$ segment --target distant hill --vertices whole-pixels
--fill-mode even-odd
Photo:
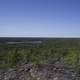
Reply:
[[[68,41],[67,40],[77,41],[75,40],[79,41],[80,39],[80,38],[47,38],[37,37],[39,38],[35,37],[0,37],[0,41],[1,43],[4,42],[2,43],[9,42],[20,42],[33,41],[39,41],[52,40],[59,40],[66,41],[64,40]]]

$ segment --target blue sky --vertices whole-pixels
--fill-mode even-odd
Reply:
[[[0,0],[0,37],[80,37],[80,0]]]

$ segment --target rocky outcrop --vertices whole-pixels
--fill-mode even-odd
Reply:
[[[73,71],[75,70],[67,68],[65,65],[58,61],[52,64],[49,63],[45,64],[39,64],[35,66],[30,63],[28,64],[26,63],[21,65],[14,69],[4,70],[0,70],[0,80],[80,80],[80,76],[79,78],[80,75],[76,75],[76,72]]]

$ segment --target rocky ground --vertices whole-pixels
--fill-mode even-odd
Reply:
[[[64,64],[58,61],[54,63],[39,64],[36,66],[32,65],[31,63],[27,64],[28,63],[23,64],[18,67],[14,69],[4,70],[0,70],[0,80],[80,80],[80,75],[79,74],[77,75],[75,71],[72,69],[67,67],[66,68]]]

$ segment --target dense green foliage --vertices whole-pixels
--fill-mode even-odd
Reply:
[[[0,44],[0,68],[7,69],[13,67],[17,67],[15,66],[22,64],[20,63],[28,62],[26,63],[32,62],[34,64],[45,63],[50,60],[63,60],[65,64],[71,66],[79,71],[80,65],[80,40],[70,40],[64,39],[58,40],[60,39],[54,40],[53,39],[51,40],[42,41],[42,43],[22,43],[10,44],[4,43],[6,44]]]

